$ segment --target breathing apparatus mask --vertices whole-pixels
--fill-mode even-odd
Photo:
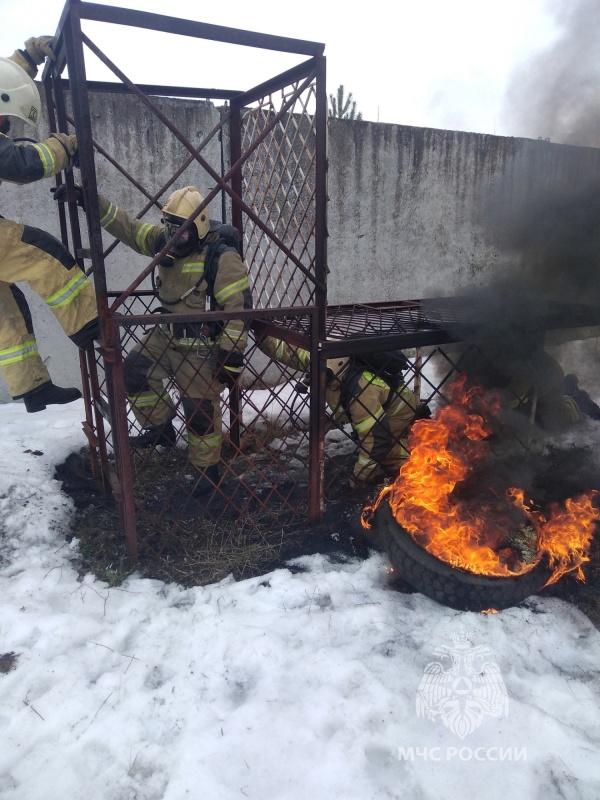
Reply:
[[[204,198],[196,187],[189,186],[175,191],[168,199],[163,208],[163,216],[164,230],[158,238],[155,252],[159,252],[197,208],[204,202]],[[171,267],[176,260],[187,257],[207,235],[210,229],[210,222],[208,210],[206,207],[194,220],[194,224],[189,226],[174,243],[170,249],[160,261],[161,267]]]
[[[196,226],[191,224],[187,230],[183,232],[159,262],[160,266],[165,267],[172,267],[175,261],[187,257],[197,246],[199,242],[199,238]],[[156,245],[156,252],[160,251],[164,246],[176,233],[186,220],[169,215],[164,215],[164,230],[158,238]]]

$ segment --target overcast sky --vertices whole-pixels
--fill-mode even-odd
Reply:
[[[505,0],[501,3],[482,0],[431,0],[421,3],[397,0],[394,4],[380,0],[352,7],[321,0],[305,0],[292,6],[276,0],[258,0],[252,3],[230,0],[225,4],[180,0],[171,6],[158,0],[125,0],[121,3],[100,2],[250,30],[325,43],[329,93],[342,83],[352,94],[365,120],[509,135],[548,136],[546,130],[534,131],[502,111],[510,78],[527,63],[560,40],[565,8],[598,6],[597,0]],[[136,82],[155,82],[246,89],[303,59],[295,56],[290,62],[278,55],[244,48],[231,49],[181,37],[168,37],[126,28],[86,23],[83,30]],[[11,21],[0,28],[0,52],[8,55],[30,35],[54,34],[64,6],[62,0],[2,0],[3,19]],[[109,78],[90,62],[89,75],[93,78]]]

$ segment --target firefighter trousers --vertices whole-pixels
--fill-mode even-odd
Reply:
[[[213,377],[216,366],[212,348],[200,339],[173,338],[171,334],[162,329],[169,326],[158,326],[126,356],[124,364],[126,392],[136,419],[142,428],[160,427],[175,417],[175,405],[164,383],[172,377],[177,384],[186,421],[188,445],[188,457],[191,463],[202,469],[219,462],[223,437],[222,427],[221,394],[225,386]]]
[[[359,449],[358,458],[354,468],[352,481],[357,486],[376,482],[385,477],[396,477],[400,468],[408,458],[407,441],[408,430],[415,417],[416,397],[407,386],[403,385],[394,390],[393,399],[381,414],[382,407],[375,407],[368,386],[362,396],[369,403],[366,405],[360,394],[351,401],[348,411],[354,428],[359,438]],[[357,425],[354,420],[363,409],[362,417],[366,410],[372,415]]]
[[[42,230],[0,218],[0,362],[0,369],[13,399],[18,399],[49,380],[49,375],[40,357],[24,297],[12,284],[21,281],[26,282],[46,302],[67,335],[72,338],[83,328],[97,317],[95,293],[91,283],[78,266],[74,258],[59,240]]]

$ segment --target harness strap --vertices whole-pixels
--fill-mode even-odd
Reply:
[[[159,327],[163,333],[181,341],[182,340],[194,341],[199,339],[206,340],[215,341],[217,337],[213,328],[209,323],[170,323],[160,322]]]

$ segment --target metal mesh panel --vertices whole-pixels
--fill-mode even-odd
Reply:
[[[252,337],[246,352],[246,363],[240,395],[234,402],[231,394],[219,384],[223,437],[218,465],[219,477],[209,491],[199,496],[195,493],[203,470],[189,461],[190,414],[184,397],[189,396],[190,386],[182,382],[182,372],[192,381],[194,377],[194,347],[182,360],[184,369],[167,375],[160,381],[165,395],[142,407],[149,419],[167,396],[175,439],[160,439],[148,447],[137,447],[134,440],[152,425],[136,418],[131,411],[132,396],[128,401],[128,432],[132,442],[133,489],[137,519],[143,542],[146,535],[154,548],[160,547],[162,526],[167,525],[170,537],[179,526],[190,527],[207,521],[225,524],[249,518],[256,527],[266,531],[305,520],[307,514],[309,430],[306,398],[301,398],[287,382],[281,383],[284,369],[258,352]],[[127,354],[135,347],[141,356],[147,356],[155,362],[165,359],[172,362],[172,353],[178,342],[161,314],[157,325],[164,329],[164,352],[149,351],[144,343],[153,329],[128,323],[121,326],[120,342],[127,365]],[[97,397],[106,408],[106,380],[102,359],[98,357],[96,364],[99,377]],[[148,304],[150,297],[132,296],[124,306],[124,318],[133,310]],[[106,434],[109,457],[115,447],[111,429]],[[195,427],[202,429],[204,412],[200,403]],[[240,427],[239,441],[231,432],[235,425]]]
[[[278,384],[281,368],[265,359],[250,336],[243,379],[229,390],[216,380],[218,340],[196,329],[209,324],[201,309],[187,314],[156,316],[153,292],[141,291],[154,265],[150,262],[123,292],[111,285],[113,252],[122,244],[103,245],[96,189],[111,184],[111,176],[126,178],[140,193],[138,220],[157,222],[157,209],[172,190],[186,184],[209,185],[206,200],[217,219],[216,205],[241,231],[257,307],[288,307],[305,318],[296,325],[315,336],[314,291],[316,253],[317,144],[316,139],[317,74],[321,76],[321,118],[325,110],[323,45],[227,29],[136,12],[77,4],[76,14],[65,11],[57,38],[60,45],[56,61],[46,69],[48,112],[59,130],[77,129],[89,235],[89,252],[82,248],[71,175],[66,176],[73,248],[92,260],[102,326],[102,346],[86,351],[82,361],[85,380],[86,423],[93,471],[113,493],[126,534],[128,555],[136,558],[138,533],[146,551],[160,552],[173,546],[172,533],[196,535],[204,523],[248,525],[263,532],[305,521],[318,502],[319,488],[309,496],[309,464],[315,456],[316,405],[298,404],[299,395]],[[86,18],[217,40],[266,49],[281,50],[310,59],[250,92],[136,85],[80,28]],[[95,136],[83,54],[87,47],[117,78],[128,104],[140,104],[139,121],[150,112],[165,126],[164,136],[177,140],[168,150],[171,177],[155,186],[145,177],[130,174]],[[188,132],[184,114],[177,117],[177,102],[158,101],[153,96],[223,98],[231,104],[220,111],[220,122],[196,141]],[[67,99],[61,75],[68,63],[71,100]],[[60,209],[63,238],[67,241],[66,208]],[[95,159],[102,163],[102,186],[97,187]],[[247,313],[243,320],[249,330],[253,314]],[[209,322],[224,324],[233,314]],[[307,414],[312,417],[312,436],[306,424]],[[100,91],[113,90],[113,84],[101,84]],[[73,116],[66,109],[72,99]]]
[[[315,239],[315,192],[316,146],[314,109],[315,101],[315,86],[313,82],[280,118],[275,126],[253,151],[243,168],[244,196],[248,205],[255,209],[260,218],[310,274],[314,275]],[[255,222],[245,215],[244,222],[245,257],[252,277],[256,305],[262,307],[309,305],[314,301],[314,283],[297,265]],[[270,94],[245,111],[242,118],[242,149],[250,150],[277,115],[281,107],[299,87],[296,83],[277,94]]]

